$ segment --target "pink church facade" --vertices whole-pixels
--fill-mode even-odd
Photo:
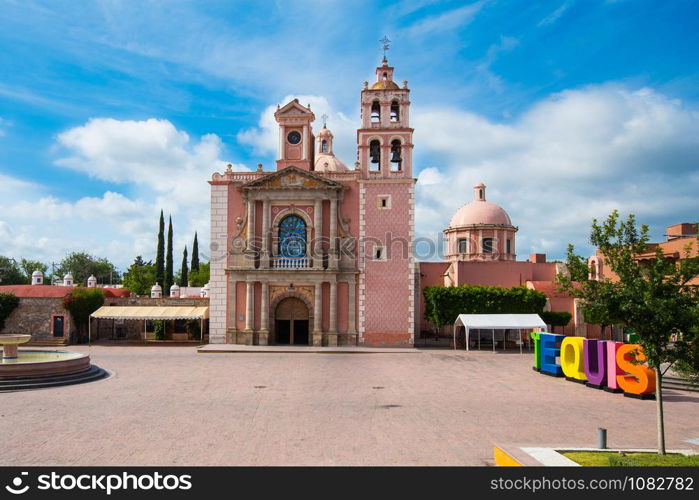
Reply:
[[[357,131],[357,162],[350,168],[333,154],[333,134],[324,126],[315,134],[312,126],[315,116],[310,108],[294,100],[277,109],[275,117],[279,127],[279,152],[275,171],[235,172],[230,169],[213,175],[211,183],[211,223],[210,342],[255,345],[315,345],[413,346],[416,329],[416,265],[411,251],[414,237],[414,189],[416,180],[412,176],[412,129],[409,125],[409,90],[405,81],[400,87],[393,80],[393,69],[385,60],[376,70],[376,82],[361,90],[361,127]]]

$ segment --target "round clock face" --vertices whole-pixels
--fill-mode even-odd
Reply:
[[[301,140],[301,134],[297,131],[292,131],[287,135],[287,139],[290,144],[298,144]]]

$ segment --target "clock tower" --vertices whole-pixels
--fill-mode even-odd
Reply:
[[[290,166],[294,166],[308,171],[312,170],[314,150],[314,138],[311,123],[316,119],[309,106],[305,107],[299,103],[298,99],[294,99],[282,107],[278,107],[274,115],[279,127],[279,156],[277,162],[277,171]]]

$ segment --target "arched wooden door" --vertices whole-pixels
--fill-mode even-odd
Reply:
[[[309,312],[305,303],[301,300],[295,297],[290,297],[281,301],[277,306],[275,312],[275,343],[281,345],[309,345]]]

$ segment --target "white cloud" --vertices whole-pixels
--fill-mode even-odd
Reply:
[[[327,127],[332,131],[334,137],[333,144],[333,152],[351,168],[356,159],[356,131],[360,122],[351,119],[334,108],[325,97],[314,95],[301,95],[297,96],[287,95],[279,104],[283,106],[295,98],[299,99],[300,104],[307,106],[309,103],[316,118],[313,129],[316,133],[322,126],[321,116],[328,115]],[[279,130],[274,115],[277,104],[269,105],[261,114],[257,127],[252,128],[241,131],[237,136],[238,141],[242,144],[251,146],[256,154],[277,154],[279,139]]]
[[[482,8],[486,2],[482,0],[461,7],[455,8],[433,16],[424,18],[410,26],[406,31],[408,36],[423,36],[438,32],[443,33],[469,24],[475,17]]]
[[[511,123],[495,123],[475,114],[451,109],[414,109],[412,113],[418,166],[429,159],[417,185],[417,230],[419,234],[432,236],[446,227],[451,216],[458,207],[472,199],[472,186],[481,180],[488,185],[487,199],[503,206],[519,228],[518,251],[521,259],[532,251],[549,251],[560,257],[568,241],[573,242],[583,251],[590,251],[587,240],[591,218],[605,216],[615,207],[626,213],[635,213],[640,221],[649,222],[656,237],[662,236],[665,225],[695,218],[697,203],[695,194],[699,185],[699,112],[648,88],[632,91],[613,84],[566,91],[539,102]]]
[[[536,26],[540,27],[548,25],[553,24],[559,20],[562,16],[573,4],[573,0],[566,0],[557,8],[547,16],[540,21]]]
[[[95,118],[82,125],[63,132],[57,138],[61,157],[56,164],[123,187],[133,193],[128,196],[115,189],[107,190],[100,196],[84,196],[77,199],[61,199],[53,195],[47,187],[0,174],[0,231],[4,237],[1,253],[18,257],[23,256],[51,261],[59,259],[68,252],[84,250],[99,256],[105,256],[124,269],[136,255],[141,254],[147,259],[153,258],[158,216],[161,208],[173,216],[175,261],[178,267],[183,246],[190,246],[194,231],[198,231],[203,255],[208,241],[210,188],[207,182],[213,172],[225,170],[225,163],[220,159],[224,147],[216,135],[206,135],[197,141],[165,120],[121,121],[109,118]],[[244,165],[235,165],[234,170],[248,170]]]

